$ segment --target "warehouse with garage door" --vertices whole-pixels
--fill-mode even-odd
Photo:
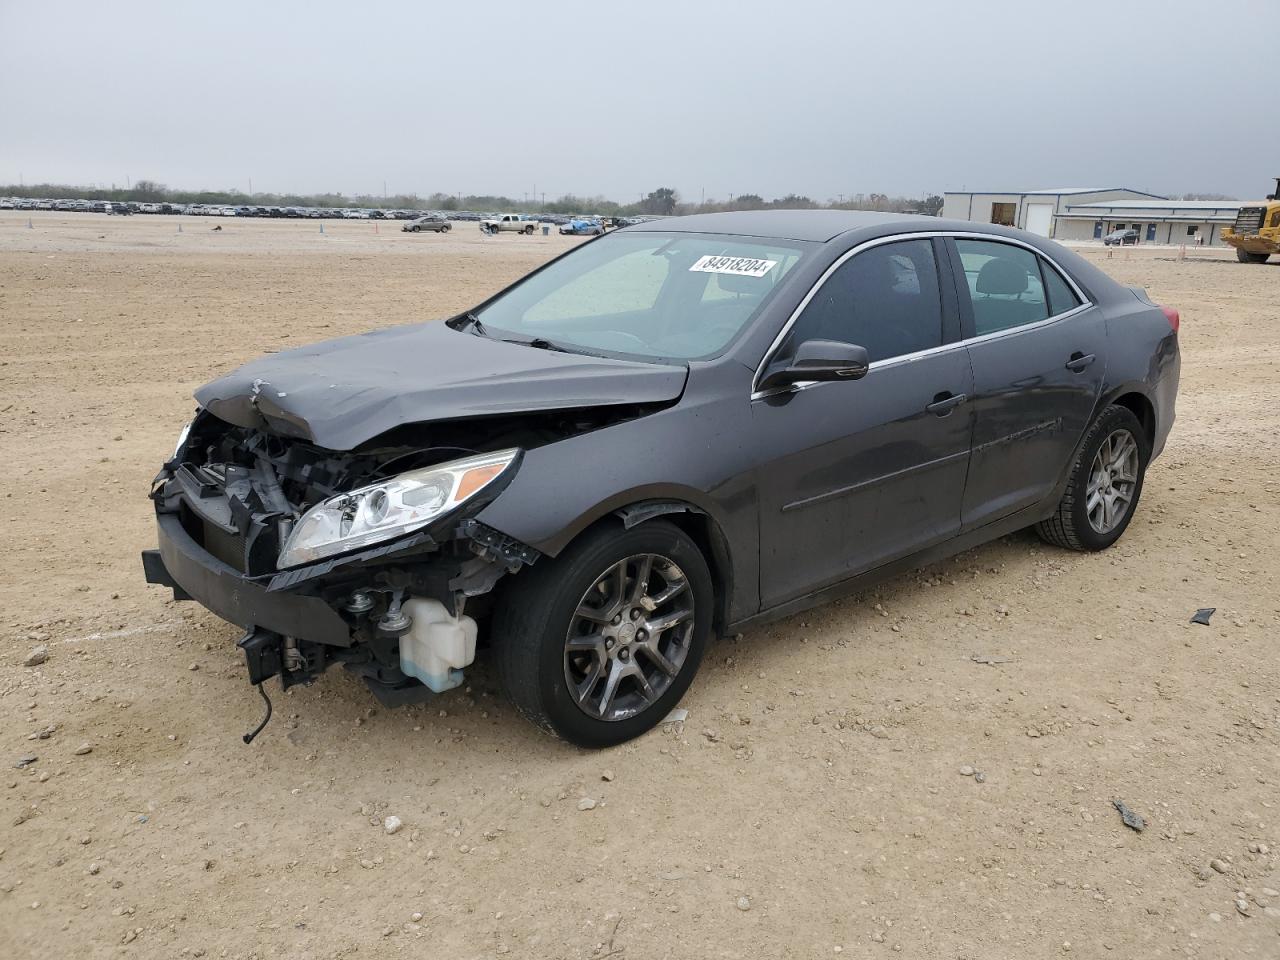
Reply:
[[[1025,191],[945,192],[942,213],[944,217],[981,223],[992,223],[1020,228],[1047,237],[1057,236],[1058,220],[1071,206],[1119,201],[1166,200],[1156,195],[1121,187],[1107,188],[1061,188]]]
[[[1233,224],[1242,205],[1241,201],[1110,200],[1067,205],[1065,210],[1055,215],[1054,238],[1061,241],[1098,240],[1118,230],[1134,230],[1137,234],[1137,243],[1203,246],[1222,246],[1221,228]]]

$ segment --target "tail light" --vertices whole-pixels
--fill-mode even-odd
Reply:
[[[1180,327],[1180,316],[1178,311],[1172,308],[1161,306],[1159,308],[1166,317],[1170,325],[1174,332],[1178,332]]]

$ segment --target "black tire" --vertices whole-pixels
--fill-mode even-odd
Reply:
[[[1104,410],[1086,433],[1072,466],[1065,491],[1054,516],[1035,525],[1036,533],[1048,543],[1078,551],[1101,551],[1117,541],[1130,523],[1139,501],[1151,452],[1150,441],[1141,423],[1131,411],[1124,407],[1113,405]],[[1119,431],[1127,432],[1133,439],[1136,447],[1136,467],[1130,496],[1118,521],[1106,531],[1099,530],[1090,518],[1088,486],[1095,459],[1103,445]]]
[[[1243,263],[1259,264],[1266,263],[1269,257],[1268,253],[1252,253],[1237,247],[1236,252],[1238,260]]]
[[[448,233],[451,229],[451,225],[446,224],[441,227],[440,230],[441,233]]]
[[[410,227],[410,232],[420,232],[421,227],[418,225],[414,225]]]
[[[495,611],[493,627],[497,673],[506,693],[521,714],[537,726],[578,746],[597,748],[615,745],[639,736],[663,720],[687,690],[697,670],[712,627],[713,582],[707,563],[695,543],[678,527],[661,520],[653,520],[627,530],[615,522],[592,529],[555,559],[545,557],[510,579]],[[682,644],[683,660],[663,691],[645,706],[619,719],[602,719],[579,706],[569,685],[566,651],[570,630],[577,621],[577,613],[604,574],[620,563],[642,555],[654,555],[653,569],[660,572],[662,557],[676,564],[676,573],[688,584],[681,595],[693,598],[692,626]],[[634,666],[652,666],[655,662],[636,651]],[[634,681],[624,680],[617,688],[638,691]],[[616,645],[620,657],[625,644]]]

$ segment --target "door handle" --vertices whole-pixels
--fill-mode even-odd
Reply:
[[[1096,355],[1092,354],[1085,355],[1077,351],[1071,355],[1071,357],[1065,365],[1066,369],[1076,373],[1081,372],[1093,363],[1096,359]]]
[[[947,416],[952,410],[967,400],[966,394],[952,394],[948,390],[936,395],[933,401],[925,407],[927,411],[939,417]]]

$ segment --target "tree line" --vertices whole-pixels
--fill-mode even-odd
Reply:
[[[491,195],[433,193],[425,197],[413,194],[347,196],[339,193],[304,194],[256,192],[251,194],[236,190],[178,190],[150,180],[140,180],[124,188],[42,183],[0,186],[0,196],[46,199],[92,199],[119,202],[338,208],[346,207],[454,211],[508,211],[532,214],[568,214],[591,213],[606,216],[673,215],[703,212],[774,209],[836,209],[915,213],[938,216],[944,200],[939,194],[920,198],[858,193],[823,202],[795,193],[768,200],[759,194],[747,193],[722,201],[685,202],[674,188],[660,187],[634,203],[619,203],[605,197],[568,194],[542,201]]]

